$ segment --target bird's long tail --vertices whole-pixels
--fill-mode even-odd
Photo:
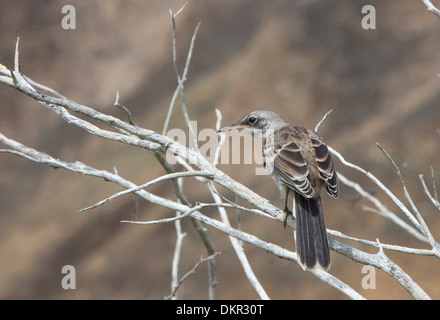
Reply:
[[[330,264],[330,254],[328,240],[325,226],[320,197],[316,198],[306,198],[295,192],[295,204],[296,226],[296,248],[302,267],[309,269],[313,269],[317,263],[325,270],[329,268]]]

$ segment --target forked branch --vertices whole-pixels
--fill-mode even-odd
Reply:
[[[133,192],[150,203],[161,206],[177,213],[175,217],[149,221],[123,221],[129,223],[148,225],[175,222],[177,236],[170,298],[175,297],[182,282],[195,272],[200,264],[207,261],[210,267],[209,286],[209,298],[215,298],[215,287],[217,283],[215,275],[215,258],[217,254],[207,235],[205,226],[219,230],[228,236],[245,273],[261,299],[267,299],[269,296],[254,273],[241,242],[253,245],[278,257],[297,263],[296,253],[269,242],[231,226],[227,218],[226,209],[230,208],[255,214],[268,219],[284,222],[284,213],[263,197],[231,178],[216,167],[219,158],[221,143],[215,152],[215,160],[211,163],[200,153],[195,140],[194,148],[188,148],[165,135],[178,97],[179,96],[186,125],[194,138],[197,134],[192,130],[184,93],[184,88],[199,24],[194,33],[182,75],[178,72],[175,50],[176,25],[175,18],[183,8],[175,14],[171,13],[173,29],[173,59],[178,84],[166,115],[162,133],[136,126],[128,109],[120,104],[118,94],[115,105],[123,109],[129,118],[127,122],[66,98],[52,89],[37,83],[20,73],[18,39],[17,37],[13,71],[0,64],[0,83],[13,88],[37,101],[60,116],[65,121],[82,129],[95,136],[140,148],[149,152],[162,164],[167,173],[143,184],[138,185],[113,172],[97,169],[77,161],[72,163],[56,159],[47,154],[24,145],[0,133],[0,140],[6,147],[0,152],[13,154],[26,159],[81,174],[97,177],[121,186],[124,190],[112,195],[81,211],[90,210],[102,205],[107,205],[114,199]],[[383,148],[380,148],[393,165],[403,186],[406,198],[410,204],[409,209],[377,178],[369,172],[349,162],[337,151],[331,148],[331,152],[347,167],[362,173],[372,181],[386,194],[390,197],[409,221],[408,223],[386,208],[379,200],[368,193],[358,184],[339,173],[340,181],[371,202],[374,208],[364,208],[368,211],[377,213],[398,225],[407,233],[430,245],[431,249],[410,248],[388,244],[382,244],[377,240],[358,239],[329,229],[331,249],[355,261],[381,269],[393,278],[416,299],[429,299],[428,294],[400,267],[386,256],[384,250],[396,250],[407,254],[440,256],[439,245],[434,238],[417,207],[409,195],[397,166]],[[199,233],[208,253],[206,258],[202,258],[183,278],[178,276],[178,263],[182,253],[181,246],[185,233],[181,230],[180,220],[190,218]],[[186,200],[183,179],[198,179],[212,196],[212,203],[197,203],[193,205]],[[320,269],[310,271],[315,276],[353,299],[363,299],[362,295],[339,279],[327,272]],[[147,191],[148,187],[166,180],[172,180],[176,199],[167,198]],[[248,207],[225,201],[217,190],[217,186],[222,186],[247,202]],[[371,254],[339,241],[334,237],[353,240],[379,248],[377,254]],[[436,207],[440,208],[437,193],[433,184],[433,196],[428,190],[421,175],[420,177],[423,187],[429,199]],[[215,207],[219,210],[220,220],[206,216],[203,212],[206,207]],[[166,155],[172,155],[183,168],[177,173],[167,161]],[[221,126],[221,113],[217,110],[217,127]],[[317,130],[328,114],[315,126]],[[97,120],[99,125],[91,124],[92,120]]]

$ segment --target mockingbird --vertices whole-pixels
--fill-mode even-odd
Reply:
[[[293,213],[288,209],[288,199],[290,190],[294,193],[296,232],[296,248],[299,258],[302,268],[313,269],[318,264],[324,269],[328,269],[330,265],[330,252],[321,204],[321,191],[324,187],[326,192],[334,198],[338,197],[337,175],[334,168],[332,159],[328,149],[320,135],[314,131],[302,127],[290,125],[283,121],[279,115],[270,111],[261,109],[250,113],[237,122],[220,128],[218,132],[228,131],[232,129],[244,129],[262,140],[263,148],[264,167],[271,175],[285,198],[285,203],[286,223],[288,215]]]

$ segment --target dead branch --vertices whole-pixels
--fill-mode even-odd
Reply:
[[[199,24],[194,32],[183,73],[178,72],[176,60],[176,17],[183,8],[173,15],[171,11],[173,31],[173,60],[178,84],[166,117],[162,134],[135,125],[127,108],[121,108],[128,114],[129,122],[100,112],[87,106],[79,104],[21,74],[19,62],[19,40],[17,36],[13,71],[9,70],[6,66],[0,64],[0,83],[30,97],[57,114],[65,121],[82,129],[95,136],[140,148],[149,152],[161,163],[167,173],[141,185],[136,184],[122,177],[118,173],[97,169],[77,161],[73,163],[57,159],[47,154],[24,145],[0,133],[0,140],[6,147],[0,151],[22,157],[28,160],[77,173],[97,177],[121,186],[125,190],[110,196],[83,210],[89,210],[105,204],[118,197],[131,193],[135,193],[147,201],[176,212],[176,217],[151,221],[123,221],[129,223],[142,225],[174,222],[177,234],[170,298],[175,297],[178,289],[187,276],[178,278],[178,265],[181,254],[181,246],[185,233],[181,230],[180,219],[190,218],[202,239],[203,245],[207,248],[208,256],[199,261],[187,275],[193,274],[202,262],[208,261],[209,269],[209,298],[215,298],[215,289],[217,282],[215,275],[215,260],[216,252],[207,235],[205,226],[219,230],[228,236],[247,277],[261,299],[268,299],[269,296],[252,270],[241,242],[246,242],[274,255],[297,263],[296,253],[262,240],[255,236],[232,227],[227,218],[226,209],[231,208],[251,212],[270,219],[284,223],[284,213],[266,199],[233,179],[217,168],[221,144],[216,151],[214,163],[209,162],[199,151],[197,140],[194,141],[194,148],[188,148],[165,135],[178,96],[179,96],[186,126],[194,138],[196,135],[191,125],[184,94],[184,84],[186,80]],[[385,150],[381,149],[393,165],[404,189],[406,198],[412,207],[408,209],[379,179],[364,169],[347,161],[340,153],[330,147],[331,152],[347,167],[362,173],[371,180],[386,194],[390,197],[411,223],[404,222],[397,214],[390,211],[376,198],[365,192],[361,186],[340,174],[340,181],[356,191],[373,204],[375,208],[368,208],[400,226],[404,231],[422,241],[431,245],[431,249],[408,248],[391,244],[381,244],[378,239],[374,241],[344,235],[338,231],[329,230],[331,249],[354,261],[373,266],[384,271],[404,288],[416,299],[430,299],[429,295],[400,267],[387,257],[384,250],[393,250],[416,255],[429,255],[440,258],[440,248],[406,189],[399,169]],[[199,203],[192,205],[187,201],[184,192],[183,179],[198,179],[205,184],[213,199],[213,203]],[[309,272],[353,299],[364,299],[361,295],[341,280],[320,269],[316,269]],[[176,199],[169,199],[149,192],[145,189],[154,184],[167,180],[172,180]],[[216,188],[219,184],[247,202],[249,207],[239,206],[233,203],[225,203]],[[378,254],[370,254],[336,240],[332,237],[352,240],[378,248]],[[204,207],[216,207],[221,215],[219,220],[207,216],[202,213]],[[166,155],[172,155],[183,167],[183,171],[175,172],[166,159]],[[428,191],[421,175],[420,179],[425,192],[433,204],[438,207],[438,198],[434,189],[434,197]],[[221,113],[217,110],[217,128],[221,123]],[[316,126],[317,130],[328,114]],[[120,107],[118,95],[115,104]],[[91,124],[92,120],[98,121],[98,125]],[[76,115],[80,115],[90,120],[84,120]],[[294,228],[294,222],[288,225]],[[430,1],[423,1],[428,5]]]

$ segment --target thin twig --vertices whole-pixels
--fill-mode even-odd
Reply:
[[[190,216],[190,220],[200,237],[207,251],[208,255],[212,257],[208,262],[208,284],[209,282],[208,291],[209,299],[214,301],[216,294],[217,279],[216,276],[216,266],[215,257],[213,257],[215,250],[214,246],[208,235],[207,229],[197,220]],[[177,197],[185,206],[191,207],[191,205],[185,196],[183,192],[181,184],[178,183],[177,179],[172,179],[173,187]],[[167,173],[175,173],[174,169],[168,164],[162,154],[158,153],[154,153],[154,154]],[[191,169],[190,172],[195,171]]]
[[[200,21],[196,27],[192,38],[183,74],[181,79],[177,73],[180,88],[179,92],[181,100],[181,106],[184,117],[186,123],[191,136],[193,137],[193,146],[195,150],[199,150],[197,135],[193,127],[192,127],[187,108],[186,103],[184,92],[184,82],[186,81],[193,50],[196,37],[200,26]]]
[[[20,38],[17,34],[15,45],[14,62],[14,73],[20,73],[19,58],[19,42]]]
[[[136,125],[133,120],[132,115],[129,109],[123,105],[119,103],[119,91],[117,91],[116,94],[116,98],[114,103],[114,107],[115,106],[119,108],[126,113],[127,116],[130,124],[136,126]]]
[[[434,198],[437,203],[439,203],[439,199],[436,187],[435,178],[434,170],[432,166],[431,167],[431,173],[433,188]]]
[[[67,98],[55,90],[51,88],[36,82],[27,76],[23,74],[23,78],[32,86],[37,89],[42,90],[46,92],[59,98],[67,99]]]
[[[200,171],[210,172],[213,182],[224,187],[257,207],[259,212],[267,212],[274,219],[283,221],[284,216],[281,210],[273,206],[270,202],[229,177],[196,152],[155,131],[140,128],[114,117],[101,113],[94,109],[76,103],[47,89],[48,95],[37,91],[34,87],[44,90],[42,86],[38,86],[20,73],[19,62],[18,37],[17,36],[14,61],[14,71],[10,72],[7,68],[0,65],[0,83],[14,88],[38,101],[55,112],[66,121],[79,127],[94,135],[146,149],[161,159],[165,151],[175,154],[186,170],[195,171],[189,163],[193,164]],[[236,205],[223,203],[217,193],[213,192],[214,203],[202,205],[217,207],[222,217],[226,216],[223,222],[203,215],[200,211],[201,205],[189,206],[181,191],[175,193],[186,202],[175,201],[150,193],[133,183],[114,173],[96,169],[79,162],[71,163],[65,162],[23,145],[0,134],[0,140],[12,149],[1,149],[0,152],[7,152],[37,162],[83,174],[102,178],[132,190],[147,201],[180,213],[170,221],[179,222],[181,216],[187,214],[193,221],[202,222],[227,234],[232,240],[238,257],[247,276],[262,299],[268,297],[252,270],[240,242],[246,242],[261,248],[279,257],[297,262],[296,254],[230,226],[224,209],[228,207],[237,208]],[[402,247],[383,245],[377,240],[376,245],[379,249],[379,254],[369,254],[328,237],[332,249],[358,262],[371,265],[384,270],[417,299],[428,299],[429,297],[403,270],[385,256],[383,249],[389,248],[404,251]],[[363,299],[361,295],[338,279],[324,271],[317,269],[309,272],[354,299]],[[347,163],[340,154],[330,148],[333,154],[338,155],[344,164],[365,174],[383,190],[406,214],[410,212],[381,182],[370,173],[355,165]],[[183,84],[185,80],[199,24],[194,32],[184,71],[181,77],[177,71],[178,83],[177,93],[183,95]],[[75,116],[69,112],[77,113],[109,125],[124,133],[117,133],[99,128],[86,121]],[[428,254],[428,250],[416,251],[420,249],[407,248],[407,253]],[[439,257],[437,243],[430,239],[433,246],[434,255]],[[203,179],[211,191],[215,187],[211,181]],[[181,173],[174,176],[169,175],[166,179],[176,181]],[[207,259],[211,262],[215,259],[212,253]],[[316,131],[327,116],[326,114],[316,128]],[[211,281],[210,288],[215,286],[216,281]],[[185,100],[182,100],[184,109],[186,110]],[[184,119],[189,124],[189,116]],[[178,262],[180,252],[175,258]],[[140,224],[144,222],[130,222]],[[183,187],[177,186],[180,191]]]
[[[122,191],[115,194],[101,201],[100,201],[93,205],[82,209],[78,212],[82,212],[93,209],[119,197],[130,193],[134,193],[154,184],[162,181],[184,177],[198,176],[202,176],[206,178],[212,178],[213,176],[212,172],[200,171],[193,171],[191,172],[180,172],[168,174],[155,179],[139,186]]]
[[[174,222],[178,220],[180,220],[189,216],[195,212],[200,210],[206,207],[227,208],[234,208],[236,207],[230,204],[218,203],[198,203],[193,207],[179,215],[171,218],[165,218],[157,220],[143,221],[139,221],[123,220],[119,222],[124,223],[133,223],[143,225],[150,225],[166,223]]]
[[[405,214],[417,228],[420,232],[424,233],[423,227],[420,224],[414,217],[412,214],[404,205],[389,189],[385,187],[385,185],[372,174],[368,172],[360,167],[349,162],[345,160],[343,156],[332,148],[328,147],[331,153],[338,157],[341,161],[346,166],[354,169],[364,174],[371,180],[391,198],[394,202]]]
[[[417,217],[418,223],[414,221],[415,219],[412,214],[407,216],[419,229],[428,239],[430,243],[433,248],[435,247],[435,241],[429,229],[419,211],[412,200],[404,182],[400,170],[394,161],[382,147],[377,142],[377,145],[379,148],[385,155],[389,160],[393,166],[395,170],[399,180],[401,182],[405,195]],[[418,227],[421,226],[421,229]]]
[[[315,132],[318,132],[318,129],[323,122],[324,122],[327,117],[333,110],[334,109],[332,109],[328,111],[321,120],[316,126],[315,128]]]
[[[440,258],[437,250],[430,249],[426,249],[412,248],[395,245],[389,244],[381,244],[382,248],[395,251],[412,254],[428,256],[435,256]],[[328,234],[336,237],[353,241],[375,247],[378,247],[377,241],[374,241],[352,237],[335,230],[328,230]]]
[[[266,300],[270,299],[268,295],[253,271],[247,258],[245,254],[243,246],[238,239],[230,236],[230,240],[236,254],[249,281],[254,288],[261,299]],[[231,227],[230,226],[229,220],[223,206],[218,206],[218,210],[222,221],[227,227]],[[214,200],[218,204],[223,204],[220,198],[214,190],[216,190],[213,184],[209,182],[207,182],[208,187]]]
[[[437,195],[436,191],[434,191],[435,196],[433,197],[430,193],[428,189],[424,180],[424,178],[423,174],[419,174],[419,178],[420,180],[424,191],[427,196],[436,208],[440,211],[440,204],[436,196]]]
[[[202,257],[194,266],[194,267],[185,274],[172,288],[172,291],[169,296],[168,296],[164,299],[170,300],[175,298],[178,290],[185,280],[191,276],[191,275],[195,274],[200,265],[205,262],[213,259],[218,255],[222,253],[222,251],[218,251],[220,252],[216,252],[212,255],[205,258]]]
[[[176,13],[174,13],[170,10],[169,10],[172,20],[172,42],[173,60],[173,64],[177,79],[178,85],[172,98],[162,132],[164,134],[167,132],[173,111],[177,95],[179,95],[181,99],[181,105],[184,118],[191,136],[193,137],[194,148],[198,151],[198,145],[197,136],[192,127],[188,113],[186,105],[185,97],[183,92],[184,88],[184,84],[187,80],[187,76],[197,34],[200,26],[200,21],[197,25],[193,34],[190,45],[184,69],[182,76],[180,75],[177,64],[177,45],[176,26],[175,19],[179,13],[181,13],[187,3],[185,3],[183,7]]]
[[[428,242],[427,238],[421,233],[399,217],[394,213],[387,209],[378,199],[368,192],[363,189],[361,185],[348,179],[340,172],[338,172],[338,178],[340,182],[355,190],[361,196],[373,203],[377,210],[372,209],[364,206],[364,210],[376,213],[390,220],[397,225],[419,240],[424,242]]]
[[[224,134],[220,135],[220,140],[217,146],[216,151],[214,156],[213,165],[216,167],[218,164],[220,157],[222,147],[224,144],[226,140],[226,135],[222,135]],[[219,109],[215,109],[217,119],[216,124],[216,130],[220,129],[221,125],[222,118],[222,114],[220,110]]]
[[[179,288],[180,284],[178,280],[178,268],[181,255],[181,251],[183,240],[187,233],[183,233],[181,229],[181,225],[180,220],[177,220],[173,223],[175,224],[176,234],[176,243],[173,257],[172,268],[171,278],[172,278],[171,286],[171,290],[173,294],[171,298],[172,299],[177,299],[177,289]],[[180,217],[180,213],[176,212],[176,217]]]

